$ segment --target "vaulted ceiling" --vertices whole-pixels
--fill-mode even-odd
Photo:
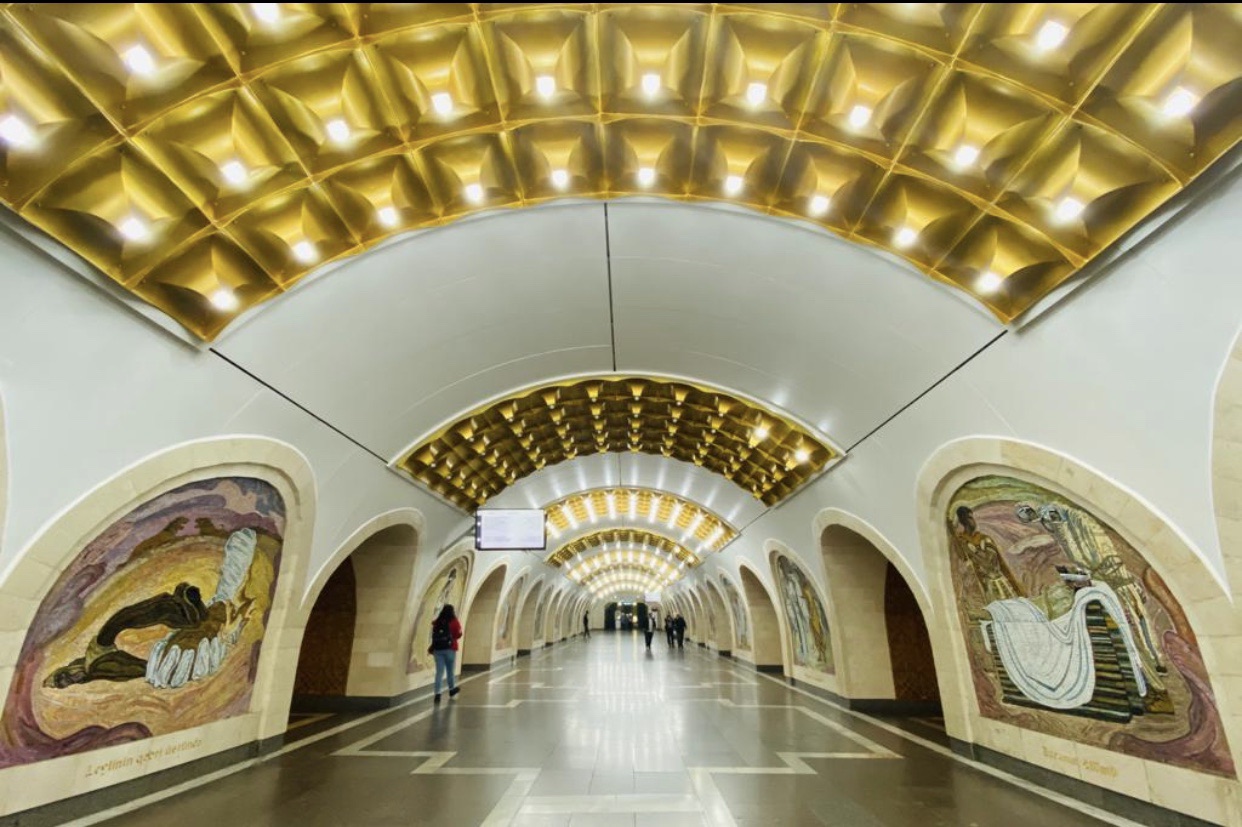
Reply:
[[[553,507],[551,562],[596,591],[667,585],[773,505],[797,493],[911,400],[982,348],[1222,159],[1242,136],[1242,6],[1234,4],[7,4],[0,8],[0,199],[18,225],[72,252],[129,297],[148,303],[223,356],[460,509],[489,505]],[[565,200],[491,222],[458,219]]]

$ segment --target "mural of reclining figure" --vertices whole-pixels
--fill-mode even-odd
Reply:
[[[257,544],[257,532],[246,527],[232,533],[227,540],[218,584],[214,596],[205,604],[197,586],[182,582],[170,593],[163,593],[123,608],[112,614],[88,643],[85,655],[53,671],[43,682],[46,687],[59,688],[102,680],[118,682],[144,678],[153,686],[160,688],[176,688],[211,675],[219,670],[228,651],[240,637],[253,603],[249,598],[234,604],[247,579]],[[163,626],[173,630],[154,644],[148,658],[141,658],[118,647],[117,638],[123,631]]]

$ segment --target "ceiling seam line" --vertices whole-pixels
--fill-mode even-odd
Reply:
[[[607,201],[603,205],[605,244],[605,257],[608,297],[610,336],[612,364],[612,372],[616,373],[618,369],[616,341],[615,304],[614,306],[613,283],[610,237],[610,220]]]
[[[364,444],[271,384],[219,351],[212,347],[208,351],[262,386],[280,397],[365,452],[381,462],[386,467],[390,467],[389,461]]]
[[[937,380],[876,426],[870,431],[845,449],[845,454],[849,455],[860,445],[904,412],[931,392],[989,348],[1009,332],[1008,328],[1004,329]]]

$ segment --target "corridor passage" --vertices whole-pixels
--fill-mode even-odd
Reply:
[[[295,716],[292,742],[276,756],[142,808],[114,815],[107,823],[132,827],[258,827],[262,825],[634,825],[834,825],[854,827],[963,825],[1027,827],[1127,824],[1113,816],[1098,821],[1043,794],[1023,789],[947,754],[931,722],[905,722],[910,732],[849,712],[691,645],[671,652],[659,637],[648,655],[637,633],[597,633],[519,660],[517,665],[467,677],[460,696],[437,707],[424,695],[400,708],[362,716]]]

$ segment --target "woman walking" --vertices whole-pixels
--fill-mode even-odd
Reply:
[[[456,696],[460,691],[455,682],[455,663],[459,640],[463,635],[462,627],[455,615],[454,607],[450,604],[445,604],[432,625],[431,644],[428,651],[435,659],[434,703],[441,703],[441,694],[442,676],[446,674],[450,697]]]

